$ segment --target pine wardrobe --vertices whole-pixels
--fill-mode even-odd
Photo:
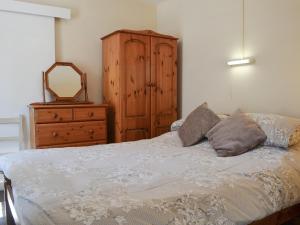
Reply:
[[[158,136],[169,131],[171,123],[177,119],[177,38],[171,36],[159,34],[152,31],[142,31],[120,30],[108,35],[102,38],[103,70],[103,94],[104,102],[109,105],[109,135],[112,142],[124,142],[150,138]]]

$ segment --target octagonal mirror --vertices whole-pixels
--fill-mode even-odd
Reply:
[[[52,66],[45,72],[45,80],[46,88],[52,95],[56,101],[76,101],[76,99],[82,92],[85,88],[85,76],[74,64],[70,63],[57,62]]]

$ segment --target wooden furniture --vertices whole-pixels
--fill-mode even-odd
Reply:
[[[20,225],[20,222],[15,208],[14,201],[12,186],[11,181],[5,177],[3,178],[5,179],[4,186],[4,196],[5,208],[5,212],[6,224],[9,225]]]
[[[300,215],[300,204],[298,204],[291,207],[284,209],[265,218],[261,220],[252,223],[249,225],[281,225],[285,224],[291,220],[294,219],[298,218]]]
[[[45,72],[43,72],[43,102],[46,103],[46,97],[45,95],[46,89],[55,100],[49,103],[56,104],[75,104],[75,103],[79,104],[88,103],[87,85],[87,81],[86,74],[82,72],[79,68],[72,63],[68,62],[56,62]],[[84,102],[79,98],[84,91]]]
[[[48,148],[59,147],[82,146],[107,143],[107,105],[82,104],[66,105],[31,104],[29,107],[30,109],[31,144],[32,148]]]
[[[169,131],[171,123],[177,119],[177,39],[173,37],[156,33],[152,31],[141,31],[119,30],[102,38],[103,44],[103,90],[104,102],[109,105],[110,125],[110,135],[114,142],[134,141],[136,140],[155,137]]]

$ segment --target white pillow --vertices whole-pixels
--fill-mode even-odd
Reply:
[[[267,139],[264,144],[266,146],[272,146],[276,147],[287,148],[296,144],[300,142],[300,119],[282,116],[273,114],[255,113],[247,113],[262,129],[266,133]]]

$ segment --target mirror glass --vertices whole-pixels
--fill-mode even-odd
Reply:
[[[82,88],[81,75],[76,72],[71,66],[63,66],[57,65],[48,75],[48,80],[49,88],[54,92],[60,97],[69,98],[74,97],[81,89]]]

